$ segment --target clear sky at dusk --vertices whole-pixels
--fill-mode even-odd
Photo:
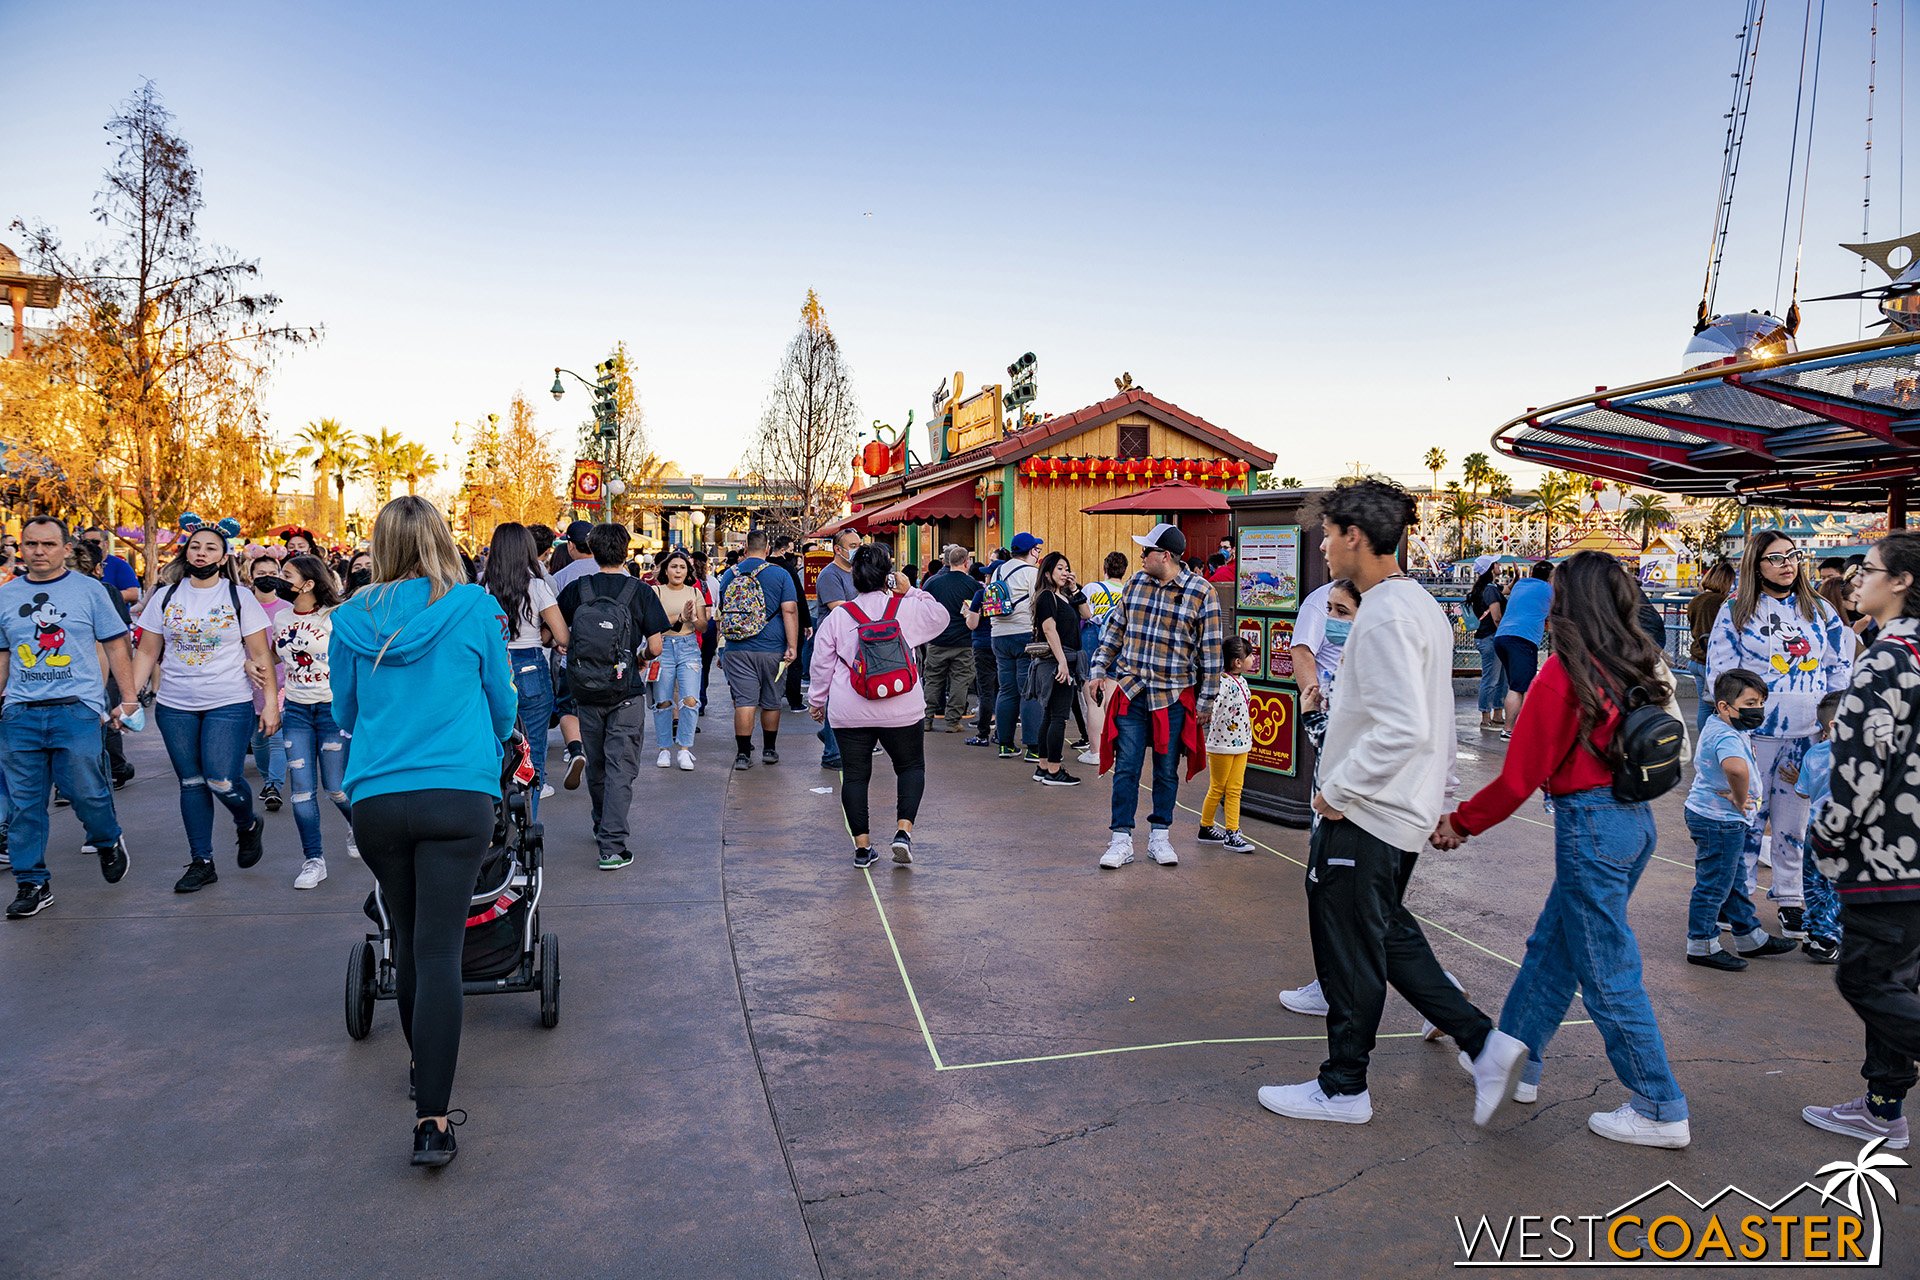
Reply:
[[[324,324],[325,341],[284,361],[267,400],[275,432],[330,415],[361,431],[389,426],[446,451],[453,421],[501,410],[516,388],[536,397],[543,424],[569,439],[585,398],[546,399],[553,364],[586,370],[619,338],[631,343],[656,450],[699,473],[737,464],[808,287],[817,288],[853,367],[865,418],[924,420],[931,391],[957,368],[982,386],[1023,349],[1039,353],[1041,410],[1068,411],[1102,397],[1123,369],[1149,389],[1278,452],[1281,472],[1327,479],[1357,461],[1413,479],[1430,444],[1458,459],[1524,407],[1677,369],[1703,269],[1742,4],[1128,4],[918,5],[34,4],[0,0],[0,45],[11,53],[0,110],[0,219],[46,220],[79,241],[107,154],[100,125],[144,76],[155,80],[206,175],[208,236],[260,261],[288,321]],[[1802,296],[1855,288],[1858,261],[1833,246],[1860,233],[1868,5],[1839,0],[1829,5]],[[1798,7],[1775,5],[1768,21],[1720,308],[1772,307],[1800,38]],[[1883,3],[1873,234],[1897,233],[1900,8]],[[1856,337],[1855,306],[1810,307],[1805,345]]]

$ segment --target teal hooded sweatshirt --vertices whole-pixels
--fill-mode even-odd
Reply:
[[[429,581],[419,578],[365,587],[333,611],[329,652],[333,719],[351,738],[343,785],[351,803],[389,793],[444,789],[499,795],[502,742],[514,732],[518,702],[506,646],[509,633],[506,616],[493,596],[477,585],[459,585],[429,605]]]

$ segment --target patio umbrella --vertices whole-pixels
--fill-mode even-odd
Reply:
[[[1160,514],[1224,513],[1230,509],[1225,494],[1174,478],[1133,493],[1107,500],[1082,509],[1084,514]]]

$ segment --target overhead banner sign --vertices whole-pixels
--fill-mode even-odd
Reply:
[[[602,501],[603,487],[602,464],[597,460],[575,459],[571,492],[573,505],[597,505]]]
[[[954,406],[950,454],[957,454],[999,438],[1002,433],[1002,386],[995,384]]]

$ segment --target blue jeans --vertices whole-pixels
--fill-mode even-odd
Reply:
[[[659,748],[665,751],[670,745],[689,751],[693,746],[698,714],[701,665],[700,643],[697,635],[670,635],[663,637],[660,676],[652,691],[656,741]]]
[[[1714,714],[1714,700],[1711,688],[1707,678],[1707,669],[1704,663],[1689,660],[1685,665],[1695,681],[1698,697],[1698,704],[1696,710],[1696,726],[1695,741],[1697,742],[1706,720]]]
[[[1627,921],[1627,901],[1656,849],[1656,831],[1648,804],[1615,801],[1609,789],[1597,788],[1555,798],[1555,880],[1528,944],[1524,963],[1506,997],[1499,1028],[1527,1044],[1529,1052],[1522,1079],[1537,1084],[1542,1076],[1544,1051],[1579,990],[1603,1038],[1610,1064],[1632,1095],[1631,1104],[1643,1117],[1662,1122],[1687,1119],[1687,1102],[1671,1072],[1659,1027],[1644,987],[1640,951]]]
[[[816,735],[822,744],[823,750],[821,764],[823,768],[837,769],[842,767],[842,758],[838,741],[830,723],[830,713],[823,708],[823,718]]]
[[[279,742],[285,754],[291,786],[291,799],[305,859],[324,859],[318,789],[324,789],[340,813],[351,822],[351,810],[342,786],[349,748],[349,736],[333,722],[330,702],[308,704],[289,701],[285,706]]]
[[[1475,644],[1480,656],[1481,674],[1479,687],[1478,708],[1483,715],[1503,709],[1508,688],[1504,668],[1494,648],[1494,637],[1476,638]]]
[[[528,822],[537,822],[541,791],[545,781],[549,726],[556,700],[547,650],[536,647],[522,647],[509,650],[518,700],[518,714],[521,730],[527,736],[537,776],[528,797]]]
[[[1721,931],[1719,920],[1724,915],[1737,938],[1745,939],[1762,928],[1749,896],[1737,887],[1750,826],[1744,821],[1710,817],[1687,808],[1684,819],[1696,845],[1695,882],[1689,903],[1687,936],[1690,942],[1717,939]]]
[[[10,702],[0,712],[0,763],[9,800],[8,835],[13,872],[20,884],[47,884],[50,878],[44,859],[49,830],[49,791],[56,783],[81,821],[89,843],[103,849],[119,839],[121,833],[113,803],[99,715],[83,704],[43,705]]]
[[[252,793],[242,768],[256,719],[250,700],[203,711],[180,710],[161,704],[155,707],[155,719],[171,762],[181,784],[180,809],[192,859],[212,860],[213,805],[215,798],[230,811],[238,831],[248,830],[256,820]]]
[[[1118,719],[1109,830],[1131,832],[1135,826],[1141,770],[1153,740],[1153,714],[1148,708],[1145,693],[1131,702],[1126,715]],[[1177,703],[1168,708],[1170,750],[1153,755],[1152,778],[1152,807],[1149,817],[1150,828],[1160,830],[1170,829],[1178,794],[1180,755],[1177,745],[1185,723],[1186,709]]]
[[[282,738],[277,735],[270,738],[259,729],[256,721],[250,744],[250,751],[256,767],[265,784],[284,790],[287,780],[287,758]]]
[[[996,662],[998,692],[995,716],[998,724],[998,742],[1003,747],[1014,745],[1015,716],[1017,709],[1021,744],[1029,750],[1037,751],[1043,713],[1041,704],[1036,700],[1023,698],[1031,661],[1023,652],[1033,638],[1031,631],[992,637],[991,643]]]

